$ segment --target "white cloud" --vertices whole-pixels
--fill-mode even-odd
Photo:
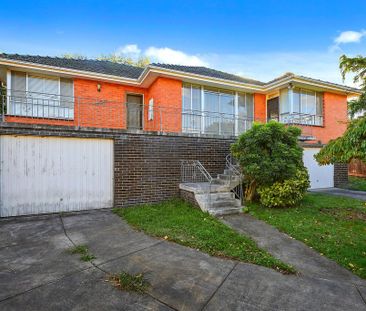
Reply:
[[[142,56],[146,56],[153,62],[168,63],[181,65],[196,66],[208,66],[208,63],[203,60],[200,56],[196,55],[190,55],[184,52],[179,50],[175,50],[167,47],[158,48],[158,47],[151,46],[144,50],[140,49],[137,44],[128,44],[118,48],[114,53],[115,55],[122,56],[130,57],[134,59],[137,59]]]
[[[366,35],[366,31],[364,30],[363,30],[359,32],[357,31],[345,31],[340,33],[338,37],[335,38],[334,42],[339,45],[340,44],[353,43],[357,43]]]
[[[342,51],[341,47],[339,46],[343,44],[354,43],[359,43],[364,36],[366,36],[366,31],[364,30],[360,30],[362,31],[344,31],[339,34],[334,40],[334,44],[329,48],[329,51],[332,52]]]
[[[296,74],[307,76],[341,84],[343,83],[339,69],[339,58],[340,54],[334,51],[314,52],[316,51],[300,52],[281,52],[249,53],[227,54],[202,54],[192,55],[179,50],[175,50],[167,47],[160,48],[152,46],[145,49],[141,49],[135,44],[128,44],[118,49],[118,53],[133,53],[136,58],[140,56],[146,56],[150,58],[151,62],[157,62],[196,66],[205,66],[231,73],[255,79],[266,82],[287,72],[292,72]],[[346,80],[346,84],[354,86],[350,78]]]
[[[182,65],[195,66],[208,66],[208,63],[204,61],[198,56],[194,55],[190,55],[178,50],[176,50],[166,47],[162,48],[150,47],[143,53],[147,56],[156,62],[176,64]]]
[[[141,51],[141,49],[139,49],[138,45],[134,44],[127,44],[117,49],[115,53],[117,55],[124,55],[137,57],[140,55]]]

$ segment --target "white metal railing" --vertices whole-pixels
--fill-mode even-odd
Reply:
[[[229,170],[230,178],[230,184],[231,182],[231,177],[234,177],[239,179],[239,183],[236,187],[231,190],[240,201],[243,204],[244,197],[243,192],[243,175],[235,158],[230,154],[229,153],[226,157],[226,169]]]
[[[83,97],[70,97],[50,94],[14,91],[7,90],[7,95],[0,95],[0,119],[4,122],[12,122],[27,123],[29,119],[34,119],[31,123],[54,124],[56,122],[44,120],[49,119],[64,121],[56,124],[61,125],[70,125],[80,127],[91,127],[119,129],[132,129],[148,131],[193,133],[227,136],[236,136],[252,127],[253,119],[240,117],[232,114],[202,111],[183,110],[175,106],[165,106],[155,102],[155,106],[122,102],[117,100]]]
[[[323,125],[323,116],[321,115],[301,113],[284,113],[280,114],[280,122],[283,123],[289,124],[304,125],[314,125],[319,126]]]

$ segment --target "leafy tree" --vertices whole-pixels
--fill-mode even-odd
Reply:
[[[349,113],[352,119],[357,113],[362,113],[366,111],[366,57],[359,56],[352,58],[342,55],[340,58],[340,68],[343,80],[348,73],[355,73],[353,81],[356,83],[360,83],[362,88],[364,91],[362,95],[357,99],[352,100],[348,103],[348,107]]]
[[[97,57],[96,59],[99,60],[109,61],[122,64],[126,64],[135,66],[140,67],[145,67],[150,64],[150,61],[148,57],[140,57],[136,60],[130,57],[121,55],[111,54],[107,54],[109,55],[102,55]],[[75,53],[67,53],[60,56],[67,59],[70,59],[85,60],[89,58],[84,55],[83,55]]]
[[[361,115],[361,116],[349,122],[345,133],[339,138],[332,140],[325,146],[321,150],[315,157],[318,163],[322,165],[338,163],[347,163],[354,159],[359,159],[366,162],[366,115]],[[340,57],[340,67],[343,79],[347,73],[355,73],[354,82],[361,84],[363,92],[359,98],[349,102],[349,111],[351,116],[353,117],[358,113],[362,113],[366,111],[366,57],[358,56],[354,58],[349,58],[344,55]]]
[[[298,136],[302,133],[299,128],[292,126],[286,126],[275,121],[271,121],[266,124],[255,123],[251,129],[239,136],[238,140],[231,146],[231,150],[234,156],[238,161],[243,171],[245,182],[245,199],[248,201],[253,201],[256,195],[257,187],[265,186],[269,186],[277,182],[282,182],[294,177],[299,169],[304,169],[302,157],[303,157],[303,150],[298,143]]]
[[[86,56],[80,54],[74,53],[66,53],[61,55],[62,58],[71,59],[85,60],[88,59]]]
[[[150,62],[149,58],[147,57],[140,57],[136,60],[130,57],[126,56],[113,54],[108,54],[110,55],[102,55],[96,58],[99,60],[105,60],[117,63],[132,65],[140,67],[146,67]]]

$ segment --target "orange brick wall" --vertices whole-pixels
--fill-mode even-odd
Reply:
[[[126,127],[126,109],[125,105],[126,101],[126,97],[128,93],[134,93],[146,96],[146,89],[123,85],[82,79],[74,79],[75,113],[75,121],[79,126],[98,127],[102,128],[125,129]],[[101,91],[98,92],[97,86],[98,82],[101,86]]]
[[[144,115],[144,129],[149,130],[169,132],[182,132],[182,82],[178,80],[160,77],[150,86],[147,94],[146,105]],[[153,120],[148,120],[148,103],[152,97],[154,100],[154,116]]]
[[[328,143],[332,139],[339,137],[343,134],[347,127],[347,123],[348,119],[347,114],[347,97],[348,96],[325,92],[323,100],[323,114],[324,118],[322,127],[311,127],[311,129],[304,129],[304,131],[309,131],[316,139],[316,141],[319,141],[324,144]]]
[[[254,120],[256,121],[265,123],[266,121],[266,95],[257,93],[255,93],[254,96]]]

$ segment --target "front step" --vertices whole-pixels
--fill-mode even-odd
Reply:
[[[241,207],[239,208],[224,208],[212,210],[207,211],[212,215],[215,216],[220,216],[229,215],[238,214],[242,212],[242,208]]]
[[[230,191],[230,187],[221,185],[212,185],[210,187],[209,183],[204,184],[202,183],[184,183],[179,185],[181,190],[191,192],[194,196],[195,200],[202,211],[208,212],[210,215],[218,216],[241,213],[242,207],[240,200],[236,199],[234,193]],[[211,188],[211,192],[209,192],[210,188]]]
[[[207,180],[211,180],[211,182],[203,182],[181,183],[179,187],[182,192],[183,197],[192,202],[192,193],[194,197],[194,200],[200,208],[202,210],[216,216],[241,213],[242,207],[240,200],[236,199],[234,193],[231,191],[241,184],[241,180],[240,169],[238,165],[233,165],[227,162],[226,168],[223,174],[218,174],[217,178],[213,179],[206,176]],[[196,165],[204,170],[201,164],[197,161]],[[186,194],[183,192],[190,192],[191,195]]]

